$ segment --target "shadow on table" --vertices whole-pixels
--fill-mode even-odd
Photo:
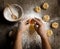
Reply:
[[[0,36],[2,39],[2,41],[0,41],[0,49],[6,49],[4,48],[9,49],[11,49],[11,39],[7,36],[8,34],[8,30],[7,33],[5,35],[1,36]],[[5,28],[6,30],[8,27],[12,28],[10,26],[14,26],[14,24],[18,23],[16,22],[10,22],[5,19],[3,15],[3,10],[5,10],[0,8],[0,25],[3,26],[9,26]],[[4,32],[3,34],[4,28],[3,30],[0,34],[0,35],[4,34]],[[0,29],[1,29],[1,28],[0,27]]]

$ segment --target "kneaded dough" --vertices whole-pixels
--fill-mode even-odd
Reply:
[[[36,13],[37,11],[37,13],[41,12],[41,8],[38,6],[37,5],[34,9]]]
[[[30,24],[29,29],[30,32],[34,32],[35,31],[34,24]]]
[[[46,2],[45,2],[42,7],[44,8],[42,9],[46,9],[45,10],[49,8],[49,4]]]
[[[50,29],[48,30],[47,31],[47,36],[49,37],[53,35],[53,31]]]
[[[50,16],[48,15],[44,15],[42,19],[46,22],[50,20]]]
[[[59,27],[59,23],[55,22],[52,23],[52,28],[57,29]]]

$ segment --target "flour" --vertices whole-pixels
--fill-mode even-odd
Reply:
[[[41,37],[37,33],[36,31],[34,33],[30,34],[30,32],[27,30],[23,33],[22,37],[24,37],[22,38],[22,44],[23,44],[24,49],[26,49],[29,48],[32,45],[33,47],[35,44],[39,45],[41,47]],[[32,19],[32,18],[37,18],[40,19],[44,23],[45,27],[44,28],[45,28],[45,30],[52,29],[50,28],[51,22],[52,22],[59,19],[57,18],[53,20],[50,20],[49,22],[45,22],[42,20],[42,14],[41,13],[36,13],[34,11],[30,11],[30,12],[28,11],[25,13],[25,15],[22,17],[23,20],[22,21],[25,19]],[[52,38],[52,36],[51,37],[49,37],[49,40],[51,44],[52,42],[54,42],[54,37]],[[34,42],[34,45],[33,45]],[[30,44],[32,44],[30,45]],[[29,28],[28,28],[29,29]]]

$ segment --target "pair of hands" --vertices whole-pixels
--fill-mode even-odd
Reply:
[[[45,27],[43,23],[40,19],[34,18],[36,19],[30,19],[35,22],[34,25],[34,27],[36,31],[40,36],[44,36],[45,37],[46,36],[46,32],[44,27]],[[19,31],[23,32],[27,30],[28,29],[30,24],[29,21],[30,20],[26,20],[22,21],[20,26]],[[37,25],[38,25],[38,26],[37,27]]]
[[[34,21],[34,27],[36,31],[40,36],[42,40],[42,49],[51,49],[51,47],[48,40],[45,30],[45,27],[42,21],[38,19],[31,19],[31,21]],[[21,26],[19,27],[17,39],[15,43],[17,43],[15,45],[15,49],[22,49],[22,44],[21,46],[22,39],[21,41],[22,35],[21,37],[22,33],[22,32],[26,31],[29,27],[31,23],[30,24],[29,20],[26,20],[26,19],[20,23],[22,24],[18,26]]]

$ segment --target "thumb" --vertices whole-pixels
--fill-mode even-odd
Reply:
[[[34,27],[37,32],[39,28],[39,25],[35,24]]]

